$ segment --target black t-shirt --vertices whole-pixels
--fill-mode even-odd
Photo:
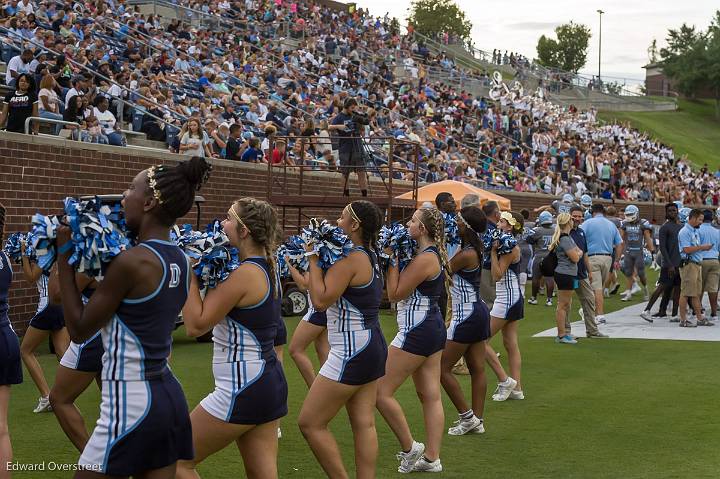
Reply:
[[[17,90],[7,94],[4,101],[9,106],[6,130],[11,132],[24,133],[25,129],[25,120],[33,114],[33,105],[38,102],[38,96],[34,93],[28,93],[20,94]]]
[[[227,140],[226,147],[225,157],[230,160],[241,161],[241,155],[239,155],[240,146],[241,144],[235,139],[231,137]]]
[[[335,130],[339,137],[339,145],[338,149],[340,153],[350,153],[357,147],[355,139],[347,137],[359,135],[354,126],[351,131],[343,130]],[[341,111],[341,112],[332,119],[331,124],[334,125],[341,125],[352,126],[352,116],[348,115]]]

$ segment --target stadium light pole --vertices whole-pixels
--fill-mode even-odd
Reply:
[[[598,82],[600,89],[602,84],[601,79],[601,59],[602,37],[602,16],[605,12],[598,8],[597,12],[599,15],[599,42],[598,65]]]

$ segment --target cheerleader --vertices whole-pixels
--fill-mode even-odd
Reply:
[[[188,301],[183,310],[185,325],[189,336],[201,336],[212,328],[214,345],[213,360],[214,391],[204,398],[191,414],[195,460],[180,462],[177,473],[178,478],[198,477],[195,466],[235,441],[243,458],[246,475],[250,477],[277,477],[278,421],[287,414],[287,384],[282,367],[275,353],[274,344],[281,318],[281,290],[274,260],[275,240],[279,235],[279,226],[276,212],[269,203],[251,198],[242,198],[231,205],[222,228],[238,251],[242,263],[227,279],[208,291],[204,299],[201,298],[197,280],[193,275]]]
[[[471,206],[462,209],[457,216],[459,233],[462,241],[460,250],[450,261],[450,268],[453,274],[453,281],[450,289],[452,302],[452,319],[447,331],[447,340],[441,362],[441,384],[457,410],[459,418],[454,426],[447,431],[451,435],[461,435],[469,433],[484,433],[483,415],[487,383],[484,367],[486,350],[486,341],[490,336],[490,322],[488,309],[479,294],[482,251],[481,237],[487,226],[487,220],[481,209]],[[472,408],[468,407],[460,385],[452,371],[454,364],[464,356],[471,376]]]
[[[10,260],[6,253],[0,250],[0,334],[3,338],[0,342],[0,477],[10,477],[6,467],[12,462],[12,449],[9,432],[7,414],[9,406],[11,385],[22,383],[22,371],[20,349],[18,338],[11,326],[8,314],[9,307],[8,296],[13,274]],[[0,203],[0,242],[2,242],[5,218],[5,207]]]
[[[78,450],[82,452],[90,437],[83,417],[75,402],[95,379],[102,392],[100,376],[102,369],[102,357],[104,350],[99,330],[90,339],[81,343],[71,342],[60,362],[49,397],[52,409],[62,429]],[[98,285],[95,280],[83,274],[76,273],[75,278],[76,288],[81,291],[83,305],[87,303]],[[58,275],[54,273],[49,280],[49,290],[51,300],[59,304],[61,302]]]
[[[437,302],[443,288],[447,289],[450,278],[445,272],[448,268],[443,216],[435,207],[416,210],[408,224],[409,235],[417,242],[417,254],[400,274],[396,259],[392,259],[387,276],[388,299],[397,303],[398,333],[392,342],[387,361],[387,374],[379,381],[377,407],[398,439],[402,450],[396,455],[400,463],[398,471],[405,474],[414,471],[441,472],[442,467],[439,457],[444,425],[444,415],[440,392],[441,362],[442,351],[445,345],[446,328]],[[401,406],[393,395],[411,374],[423,408],[425,427],[427,434],[427,446],[414,440]]]
[[[298,417],[299,427],[328,478],[348,478],[338,446],[328,427],[329,423],[344,405],[349,416],[354,439],[356,478],[375,478],[378,445],[375,423],[375,409],[377,393],[377,379],[384,375],[387,347],[379,322],[379,308],[383,291],[383,283],[377,259],[375,246],[382,219],[379,209],[369,201],[354,201],[345,207],[337,223],[356,246],[347,256],[337,261],[325,272],[320,268],[309,246],[309,291],[314,308],[326,311],[330,353],[313,382]]]
[[[519,281],[519,270],[521,263],[521,253],[519,245],[515,245],[508,254],[498,255],[499,241],[495,240],[492,244],[490,253],[492,278],[496,287],[496,299],[490,312],[491,337],[495,335],[498,331],[502,331],[503,345],[507,352],[510,372],[509,376],[504,372],[493,350],[488,348],[488,361],[499,379],[498,386],[492,398],[496,401],[504,401],[512,395],[513,399],[524,399],[520,380],[521,358],[517,337],[518,321],[524,317],[523,296]],[[511,235],[522,231],[522,223],[512,214],[508,212],[503,212],[497,225],[504,233]]]
[[[323,364],[327,359],[329,351],[329,346],[327,334],[327,320],[326,311],[316,311],[310,299],[308,310],[294,331],[289,348],[290,354],[304,380],[309,388],[312,384],[316,376],[313,365],[306,351],[310,343],[314,343],[319,363]],[[286,259],[290,273],[295,283],[302,292],[307,291],[309,278],[309,273],[302,273],[292,266]]]
[[[169,241],[169,228],[192,208],[195,192],[206,180],[211,167],[203,158],[195,157],[174,166],[155,166],[141,172],[134,178],[122,201],[127,227],[138,237],[138,245],[118,255],[108,267],[104,278],[86,305],[82,304],[72,266],[68,263],[71,247],[69,227],[59,227],[57,231],[59,274],[62,303],[71,339],[78,343],[86,342],[100,329],[104,348],[100,415],[95,428],[80,457],[76,478],[107,476],[132,476],[162,478],[174,478],[177,461],[193,459],[191,424],[183,391],[167,364],[175,322],[188,296],[190,269],[187,258],[179,248]]]
[[[44,272],[38,265],[30,262],[29,258],[25,254],[27,246],[24,240],[21,244],[21,263],[24,276],[28,281],[36,283],[39,296],[39,300],[36,313],[30,321],[21,344],[21,353],[22,359],[41,396],[33,412],[38,413],[51,411],[51,406],[49,400],[49,387],[41,366],[35,355],[35,350],[51,336],[58,360],[62,357],[69,345],[69,336],[64,322],[62,309],[59,305],[50,303],[48,292],[49,273]]]

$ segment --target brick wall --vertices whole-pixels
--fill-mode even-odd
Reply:
[[[37,211],[47,214],[59,213],[65,196],[122,193],[137,172],[155,164],[177,162],[182,156],[151,150],[144,150],[85,144],[50,137],[32,137],[9,133],[0,133],[0,200],[7,208],[5,234],[29,230],[30,218]],[[266,199],[268,190],[267,167],[213,159],[214,167],[209,183],[199,192],[207,199],[202,208],[201,223],[205,224],[214,218],[223,218],[233,200],[243,196],[253,196]],[[21,268],[15,267],[16,274],[10,297],[11,319],[16,330],[22,334],[37,305],[37,294],[34,286],[22,280]],[[304,173],[303,195],[339,197],[342,193],[342,181],[338,174],[323,172]],[[305,225],[309,216],[319,216],[334,219],[340,213],[340,208],[304,208],[300,217],[297,207],[278,208],[285,219],[285,228],[288,233],[295,232],[298,224]],[[553,199],[545,195],[509,192],[502,194],[511,199],[514,210],[531,209],[546,204]],[[273,193],[300,194],[298,174],[276,174],[273,183]],[[643,217],[662,221],[662,206],[649,204],[639,204]],[[385,195],[385,186],[375,181],[371,188],[371,196]],[[393,188],[396,195],[409,190],[411,184],[395,181]],[[195,223],[195,209],[182,222]],[[393,212],[394,218],[403,212]],[[625,204],[621,203],[617,207],[624,208]]]

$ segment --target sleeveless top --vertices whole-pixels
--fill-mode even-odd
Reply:
[[[127,298],[122,301],[111,320],[101,331],[104,350],[103,360],[102,381],[142,381],[161,376],[167,369],[167,359],[171,351],[173,330],[178,316],[187,299],[191,271],[187,258],[180,248],[168,241],[150,240],[140,243],[136,247],[146,248],[156,255],[163,267],[163,275],[156,289],[146,297],[134,299]]]
[[[480,279],[481,271],[480,263],[475,269],[461,269],[453,274],[453,280],[450,289],[450,293],[453,304],[466,303],[473,303],[479,300]],[[471,247],[467,247],[462,250],[475,250]]]
[[[39,296],[39,299],[37,309],[37,313],[41,312],[48,306],[49,302],[48,284],[49,282],[49,273],[43,271],[40,276],[36,283],[37,288]]]
[[[367,255],[370,261],[373,273],[372,279],[367,284],[360,286],[348,286],[345,291],[335,303],[329,306],[326,312],[328,323],[328,332],[335,333],[373,329],[379,326],[379,307],[381,302],[383,290],[383,281],[375,253],[362,247],[355,247],[350,251],[360,251]]]
[[[441,294],[445,287],[445,271],[441,268],[440,272],[433,278],[425,280],[418,285],[409,297],[403,300],[398,303],[398,309],[405,309],[412,308],[415,312],[426,311],[431,308],[438,306],[438,301]],[[419,253],[431,252],[435,254],[440,262],[440,256],[437,247],[431,246]]]
[[[252,306],[244,307],[234,307],[223,320],[213,327],[213,338],[214,346],[213,363],[224,363],[275,359],[274,342],[281,317],[281,300],[280,293],[275,297],[275,291],[279,291],[279,286],[277,280],[271,282],[269,265],[264,257],[249,257],[241,263],[248,263],[256,266],[264,272],[268,286],[267,294],[260,302]]]
[[[10,326],[10,323],[8,313],[9,309],[8,296],[13,274],[10,261],[6,253],[0,250],[0,327]]]

